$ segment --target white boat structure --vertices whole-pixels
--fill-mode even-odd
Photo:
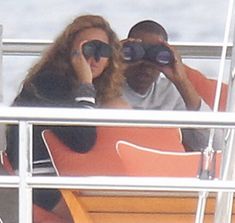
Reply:
[[[115,110],[84,110],[66,109],[32,108],[29,113],[27,108],[14,108],[2,105],[0,111],[0,118],[1,128],[6,124],[18,124],[20,137],[19,152],[19,174],[10,176],[6,175],[0,175],[0,192],[6,189],[16,189],[18,196],[18,201],[15,205],[17,209],[17,223],[33,223],[32,188],[59,188],[63,191],[67,189],[74,189],[79,190],[79,197],[77,201],[77,218],[74,222],[90,223],[143,222],[149,223],[156,222],[166,223],[171,222],[191,222],[200,223],[205,222],[224,223],[235,222],[235,209],[233,205],[235,186],[235,90],[235,37],[232,44],[229,40],[229,34],[234,28],[232,24],[235,19],[233,1],[230,2],[224,37],[224,42],[220,44],[174,43],[185,58],[193,58],[197,59],[204,58],[216,59],[220,58],[220,63],[214,108],[213,112],[181,112],[171,111],[163,112],[159,111]],[[201,128],[211,128],[211,134],[207,151],[201,154],[206,164],[198,161],[198,168],[203,170],[198,172],[198,177],[176,177],[168,176],[164,177],[142,176],[85,176],[73,177],[69,176],[47,177],[32,176],[33,171],[32,164],[32,125],[45,125],[80,125],[112,126],[145,127],[178,127]],[[11,55],[38,55],[51,42],[38,42],[7,40],[0,38],[0,68],[2,63],[2,56]],[[222,151],[220,174],[214,178],[204,174],[213,163],[210,159],[212,152],[211,146],[216,128],[226,129],[225,145]],[[230,61],[229,92],[226,112],[218,112],[219,99],[224,72],[225,61]],[[4,216],[0,211],[0,222],[6,223],[10,222]],[[1,130],[1,144],[4,144],[4,134]],[[1,201],[0,206],[7,204],[10,200]],[[0,91],[0,100],[2,100],[2,90]],[[1,27],[0,33],[4,27]]]

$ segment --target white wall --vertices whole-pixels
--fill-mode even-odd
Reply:
[[[0,105],[2,104],[3,100],[3,85],[2,68],[2,32],[3,28],[1,24],[0,25]],[[2,125],[1,123],[0,128],[0,151],[4,149],[5,147],[5,125]]]

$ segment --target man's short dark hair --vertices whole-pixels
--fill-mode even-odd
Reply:
[[[135,38],[135,35],[139,33],[145,32],[147,33],[151,33],[155,34],[160,35],[167,41],[168,39],[168,35],[166,31],[163,27],[163,26],[156,22],[152,20],[144,20],[140,22],[139,22],[133,26],[130,30],[128,34],[128,38]]]

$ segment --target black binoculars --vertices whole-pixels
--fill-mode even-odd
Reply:
[[[112,49],[110,45],[99,40],[93,40],[88,42],[87,42],[83,44],[82,49],[82,51],[86,59],[91,58],[89,57],[94,57],[97,62],[99,61],[101,57],[105,57],[107,58],[111,57],[112,53]]]
[[[172,52],[169,48],[164,45],[156,45],[146,44],[139,42],[133,42],[129,41],[125,43],[124,42],[122,49],[123,58],[125,62],[135,62],[141,60],[147,60],[155,63],[162,66],[172,64],[174,61],[174,56]]]

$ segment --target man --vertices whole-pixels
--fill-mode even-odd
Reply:
[[[151,20],[145,20],[136,24],[130,29],[127,40],[123,41],[123,48],[124,58],[127,61],[124,73],[126,78],[126,82],[123,89],[125,98],[133,108],[139,109],[166,110],[178,110],[201,111],[210,111],[211,109],[199,95],[193,85],[188,78],[188,74],[186,72],[190,71],[182,62],[181,57],[174,48],[167,43],[168,37],[167,33],[161,25]],[[204,149],[207,147],[209,136],[209,129],[182,129],[183,137],[183,143],[187,151]],[[164,55],[159,59],[155,52],[160,50],[153,50],[159,45],[168,50],[168,55]],[[214,144],[220,148],[221,144],[217,140]],[[218,131],[216,135],[221,137],[222,132]],[[138,43],[142,48],[143,53],[138,47]],[[133,49],[128,49],[128,47],[134,45]],[[169,61],[165,60],[168,56]],[[136,51],[135,54],[131,51]]]

